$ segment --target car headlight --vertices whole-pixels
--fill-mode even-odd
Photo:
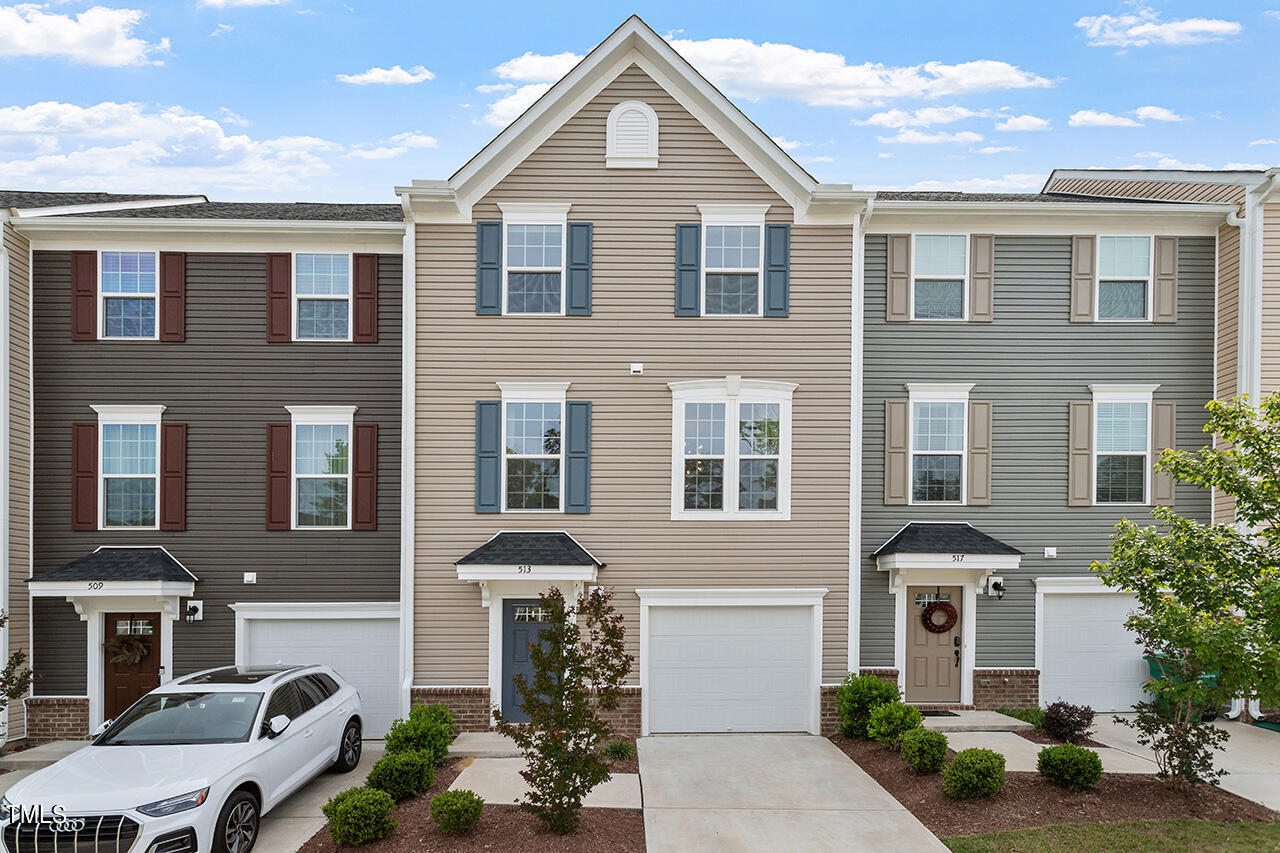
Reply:
[[[148,816],[157,817],[165,816],[195,808],[204,803],[208,796],[210,788],[206,787],[202,789],[137,807],[138,811]]]

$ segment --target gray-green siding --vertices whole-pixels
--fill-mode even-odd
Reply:
[[[272,602],[395,601],[399,590],[401,337],[401,256],[381,255],[379,263],[379,343],[266,343],[266,257],[261,254],[187,254],[186,342],[72,342],[70,335],[70,254],[38,251],[34,257],[35,459],[35,573],[50,570],[105,544],[163,544],[199,578],[195,597],[204,600],[204,622],[175,624],[175,675],[234,661],[234,615],[227,605],[239,601]],[[71,531],[71,423],[96,419],[90,404],[164,404],[164,421],[188,423],[186,532]],[[356,405],[355,422],[379,424],[377,531],[265,531],[266,423],[289,421],[285,405]],[[42,695],[84,695],[86,631],[70,606],[61,600],[36,606],[35,669],[44,673],[35,690]],[[244,571],[257,571],[257,585],[243,584]]]
[[[1034,665],[1035,576],[1087,574],[1091,560],[1107,558],[1113,526],[1123,514],[1140,521],[1151,517],[1146,509],[1067,506],[1068,402],[1091,400],[1090,383],[1160,383],[1153,399],[1177,403],[1177,443],[1184,450],[1204,445],[1205,402],[1212,397],[1215,244],[1211,237],[1193,237],[1180,240],[1178,318],[1175,324],[1073,324],[1068,321],[1071,245],[1068,236],[996,237],[994,323],[885,323],[886,241],[882,234],[866,237],[861,634],[861,666],[893,666],[894,612],[886,573],[878,570],[869,555],[909,521],[964,521],[1026,552],[1018,572],[1005,572],[1008,591],[1003,600],[977,596],[977,667],[1029,667]],[[884,400],[907,398],[907,382],[975,382],[969,399],[993,401],[992,504],[986,507],[884,505]],[[1175,502],[1180,513],[1208,522],[1209,492],[1179,484]],[[1045,546],[1057,547],[1056,559],[1043,558]]]

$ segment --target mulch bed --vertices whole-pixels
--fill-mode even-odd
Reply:
[[[1049,745],[1058,745],[1069,742],[1051,736],[1042,730],[1028,729],[1019,729],[1015,733],[1027,740],[1040,744]],[[1106,744],[1101,743],[1091,738],[1086,737],[1074,742],[1078,745],[1097,748],[1108,748]]]
[[[465,851],[499,851],[517,853],[608,851],[622,853],[643,853],[645,846],[643,816],[640,810],[602,809],[598,808],[582,809],[579,829],[566,836],[557,835],[536,818],[511,805],[485,805],[480,823],[470,836],[451,836],[441,833],[429,819],[429,805],[431,797],[446,790],[471,759],[463,758],[438,769],[432,789],[423,796],[402,801],[393,815],[400,824],[389,837],[359,848],[370,853],[409,853],[413,851]],[[340,847],[333,842],[326,826],[301,847],[299,853],[347,853],[351,849]]]
[[[638,773],[638,754],[636,750],[636,741],[632,738],[624,738],[632,745],[632,753],[634,757],[630,759],[610,761],[606,759],[609,769],[612,774],[634,774]]]
[[[833,734],[831,741],[871,776],[940,838],[1059,824],[1185,818],[1225,821],[1280,822],[1280,813],[1215,787],[1201,785],[1184,792],[1173,790],[1169,784],[1150,775],[1128,774],[1105,774],[1099,784],[1082,794],[1072,794],[1031,772],[1007,772],[1005,788],[993,797],[954,801],[942,793],[940,774],[914,775],[896,753],[874,742],[847,739]]]

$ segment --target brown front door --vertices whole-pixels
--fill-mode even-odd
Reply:
[[[159,613],[104,613],[104,719],[115,719],[135,701],[159,685],[159,677],[161,662],[161,618]],[[125,654],[133,657],[142,648],[147,652],[135,663],[130,660],[113,660]]]
[[[962,587],[909,587],[907,591],[905,701],[918,703],[959,703],[961,698],[962,648]],[[954,626],[945,631],[935,632],[925,627],[922,617],[927,606],[934,601],[944,601],[954,607],[958,617]],[[932,620],[936,628],[945,622],[944,613],[935,611]]]

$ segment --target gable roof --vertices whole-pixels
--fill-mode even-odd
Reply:
[[[158,546],[101,546],[93,552],[49,571],[30,577],[29,583],[81,581],[150,581],[188,583],[196,581],[196,577],[172,556],[165,548]]]
[[[797,222],[814,215],[830,214],[851,222],[852,214],[861,210],[872,193],[854,191],[849,184],[820,184],[662,38],[637,16],[631,16],[554,85],[447,180],[415,180],[410,186],[396,187],[396,192],[409,200],[417,216],[437,221],[470,222],[472,206],[630,65],[637,65],[755,172],[793,208]]]

